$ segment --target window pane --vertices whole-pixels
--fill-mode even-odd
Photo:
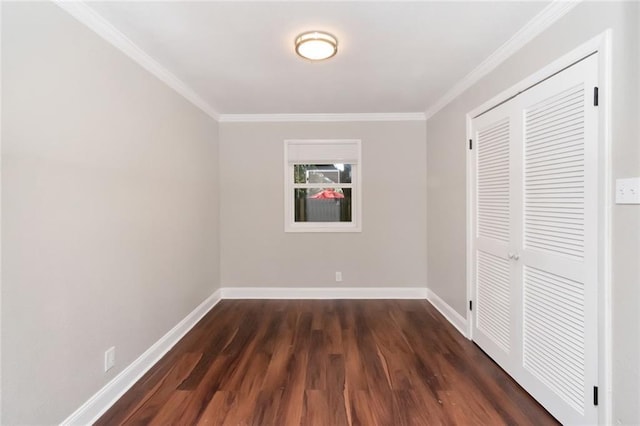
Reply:
[[[325,184],[329,185],[333,183],[352,183],[351,176],[351,164],[299,164],[294,166],[294,183],[310,183]]]
[[[300,189],[295,189],[295,222],[352,222],[352,192],[351,188],[336,188],[326,187],[324,188]]]

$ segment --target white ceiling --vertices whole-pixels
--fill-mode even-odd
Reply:
[[[414,2],[352,2],[321,1],[255,2],[234,1],[214,2],[181,2],[110,1],[87,3],[91,8],[190,88],[219,114],[383,113],[424,112],[465,76],[502,45],[549,3],[545,1],[529,2],[502,1]],[[339,37],[338,56],[324,62],[312,63],[299,58],[294,51],[293,40],[300,32],[317,29],[327,31]]]

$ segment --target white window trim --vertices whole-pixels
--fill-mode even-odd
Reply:
[[[325,140],[311,139],[284,140],[284,228],[285,232],[323,232],[327,233],[336,232],[362,232],[362,227],[362,177],[361,141],[352,139]],[[289,163],[288,153],[290,144],[308,143],[332,145],[349,144],[357,146],[357,158],[346,161],[337,157],[332,163],[345,163],[352,164],[352,184],[339,184],[340,187],[347,187],[352,189],[352,222],[295,222],[294,203],[294,165],[303,163]],[[303,164],[329,164],[328,159],[307,159]]]

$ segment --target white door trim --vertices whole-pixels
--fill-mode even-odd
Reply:
[[[599,118],[598,139],[599,143],[598,182],[599,227],[598,236],[600,251],[598,255],[599,272],[598,299],[598,322],[599,326],[598,353],[598,375],[600,398],[599,423],[612,424],[612,375],[611,290],[611,163],[610,153],[611,135],[611,94],[612,90],[611,67],[611,44],[612,30],[607,30],[575,49],[469,112],[466,116],[467,145],[472,138],[472,119],[491,108],[513,97],[545,79],[557,73],[589,55],[598,52],[599,94]],[[473,295],[473,236],[475,231],[473,227],[473,214],[475,210],[472,187],[473,183],[471,150],[467,149],[466,162],[466,198],[467,202],[466,217],[466,268],[467,300],[476,304]],[[467,337],[473,339],[473,316],[467,307]]]

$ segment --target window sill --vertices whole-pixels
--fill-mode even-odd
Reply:
[[[337,226],[333,223],[314,223],[312,224],[308,223],[306,224],[289,224],[285,225],[285,232],[290,233],[357,233],[362,232],[362,227],[354,224],[346,224],[343,226]]]

